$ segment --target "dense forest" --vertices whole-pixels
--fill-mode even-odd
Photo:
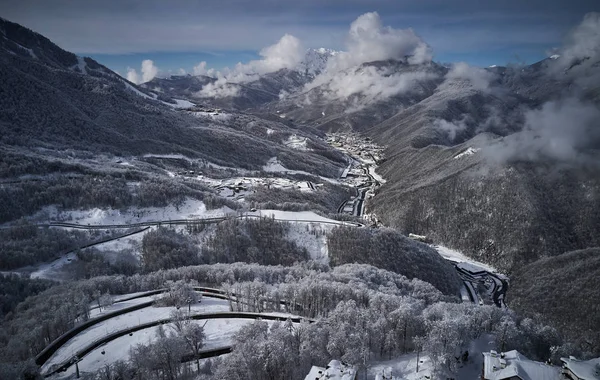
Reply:
[[[295,307],[294,312],[309,317],[321,317],[317,323],[296,325],[280,324],[266,332],[264,322],[256,322],[240,330],[235,338],[238,343],[232,354],[209,367],[207,378],[224,379],[246,379],[249,372],[261,379],[281,370],[293,379],[302,379],[310,365],[326,364],[330,358],[340,358],[364,367],[369,360],[421,349],[427,350],[439,373],[450,373],[457,368],[455,357],[463,352],[471,340],[483,334],[494,333],[499,345],[507,350],[515,348],[532,358],[543,360],[561,355],[561,336],[554,330],[527,318],[523,319],[509,311],[494,307],[455,303],[428,283],[365,265],[342,265],[331,269],[313,264],[304,264],[287,267],[237,263],[185,267],[138,276],[116,276],[100,277],[53,287],[37,296],[27,298],[3,324],[0,336],[3,379],[31,367],[27,360],[54,338],[70,328],[93,300],[105,293],[116,294],[156,289],[183,279],[210,286],[225,286],[248,297],[249,304],[260,305],[261,310],[281,310],[280,302],[263,303],[252,300],[279,299]],[[176,380],[191,375],[178,366],[144,367],[143,363],[134,361],[128,364],[119,362],[105,369],[112,374],[129,367],[127,374],[143,372],[150,379],[173,375]],[[265,361],[261,355],[279,346],[277,361]],[[131,351],[159,349],[165,343],[161,337],[153,348],[134,347]],[[164,339],[177,337],[166,333]],[[289,366],[290,361],[299,367]]]
[[[571,340],[592,352],[600,353],[600,305],[595,301],[599,297],[598,292],[600,288],[600,249],[596,248],[570,252],[540,260],[515,270],[511,280],[511,289],[508,294],[510,305],[517,311],[525,315],[540,315],[546,321],[556,327]]]
[[[330,258],[330,262],[332,266],[351,263],[363,263],[373,265],[377,267],[399,273],[409,278],[417,278],[430,283],[446,294],[457,295],[461,282],[453,266],[444,260],[434,249],[427,245],[410,239],[395,230],[384,228],[375,229],[340,227],[335,227],[327,237]]]

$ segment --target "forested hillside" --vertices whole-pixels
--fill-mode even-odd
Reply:
[[[517,311],[530,315],[542,315],[543,319],[557,327],[582,347],[588,347],[593,352],[600,350],[600,332],[598,328],[600,321],[599,297],[598,292],[600,288],[600,249],[595,248],[564,253],[550,258],[544,258],[515,270],[511,280],[510,303]]]

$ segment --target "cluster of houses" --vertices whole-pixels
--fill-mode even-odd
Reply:
[[[531,360],[515,350],[500,353],[493,351],[483,353],[483,366],[480,379],[485,380],[600,380],[600,358],[588,360],[579,360],[573,357],[561,358],[562,368],[544,363]],[[304,380],[357,380],[357,367],[333,359],[326,367],[313,366]],[[395,379],[392,375],[392,369],[388,367],[376,376],[376,380],[382,380]]]
[[[363,158],[366,160],[371,160],[377,164],[381,163],[383,160],[383,153],[384,149],[371,141],[368,137],[364,138],[357,134],[349,133],[332,133],[327,135],[327,142],[331,145],[346,151],[352,155],[358,157]]]
[[[578,360],[573,357],[565,358],[561,358],[562,368],[539,362],[530,360],[515,350],[511,351],[499,353],[492,351],[483,353],[484,361],[481,377],[482,380],[600,380],[600,358],[588,360]]]

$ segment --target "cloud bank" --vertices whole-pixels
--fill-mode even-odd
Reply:
[[[564,44],[560,49],[556,49],[557,58],[549,65],[548,72],[550,75],[554,75],[559,79],[569,79],[579,87],[584,89],[600,85],[600,49],[600,13],[592,12],[585,15],[581,23],[570,32]]]
[[[525,114],[525,124],[523,130],[508,136],[500,141],[486,148],[483,152],[493,161],[502,163],[513,161],[540,161],[550,159],[558,162],[579,164],[584,163],[590,163],[590,151],[600,149],[600,111],[594,104],[584,103],[575,98],[570,98],[562,100],[547,102],[540,109],[528,110]],[[600,164],[596,160],[594,164]]]
[[[562,65],[566,67],[571,65],[580,60],[588,60],[596,63],[600,58],[600,13],[592,12],[585,15],[583,20],[570,34],[564,47],[560,52]]]
[[[443,132],[451,142],[454,142],[457,137],[463,132],[467,130],[468,126],[467,127],[464,117],[462,120],[451,122],[453,121],[449,121],[442,119],[437,119],[433,122],[433,126],[437,129]]]
[[[310,83],[305,86],[304,90],[308,91],[317,87],[321,88],[325,97],[329,99],[346,100],[355,95],[359,95],[360,99],[354,96],[352,111],[362,108],[372,102],[383,100],[398,94],[419,90],[418,82],[435,78],[435,74],[405,66],[401,67],[402,71],[385,66],[381,67],[362,64],[377,61],[395,60],[405,62],[409,65],[413,65],[430,62],[432,58],[431,48],[411,29],[396,29],[383,25],[379,15],[375,12],[370,12],[362,15],[352,22],[346,37],[346,51],[339,52],[328,60],[325,70]]]
[[[259,53],[263,58],[259,60],[253,60],[245,64],[239,63],[232,69],[227,68],[222,71],[216,71],[212,69],[207,69],[206,61],[200,62],[194,69],[194,75],[204,75],[216,77],[219,80],[205,87],[197,94],[202,97],[220,97],[235,96],[238,90],[234,83],[243,83],[255,80],[261,75],[287,68],[295,68],[303,59],[305,50],[300,40],[289,34],[285,34],[278,42],[262,49]]]
[[[447,73],[446,78],[452,80],[461,80],[468,81],[474,89],[482,91],[488,91],[492,80],[494,79],[494,75],[490,72],[482,68],[475,67],[471,66],[464,62],[460,62],[453,65],[449,72]]]
[[[398,60],[407,58],[409,63],[416,64],[432,61],[432,49],[411,29],[395,29],[389,26],[383,26],[378,12],[370,12],[362,15],[352,22],[346,38],[346,51],[336,55],[335,59],[329,60],[328,71],[337,71],[346,69],[364,63],[392,59]]]
[[[351,70],[341,71],[334,74],[327,75],[325,86],[323,86],[324,94],[329,99],[339,99],[344,100],[349,98],[354,95],[360,95],[364,98],[360,102],[366,104],[376,101],[383,100],[400,93],[404,93],[418,90],[417,85],[419,81],[436,78],[434,74],[420,71],[401,73],[394,72],[388,68],[378,68],[371,66],[366,66]]]

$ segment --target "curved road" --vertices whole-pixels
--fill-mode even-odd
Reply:
[[[492,300],[495,305],[500,308],[505,307],[504,299],[506,292],[508,289],[508,281],[491,272],[482,270],[482,271],[473,272],[461,267],[455,263],[455,267],[462,280],[466,283],[485,283],[486,281],[491,281],[492,285]],[[475,296],[471,293],[476,291],[465,284],[470,297],[474,302]]]
[[[53,366],[44,376],[47,377],[59,372],[63,372],[75,363],[75,358],[82,358],[95,349],[109,342],[121,337],[137,331],[153,327],[171,322],[171,318],[164,318],[154,321],[141,324],[106,335],[106,336],[91,343],[73,354],[73,356],[57,366]],[[305,320],[311,322],[315,321],[307,318],[280,316],[266,314],[245,312],[217,312],[213,313],[195,314],[190,316],[191,319],[198,320],[229,319],[245,319],[281,321],[285,321],[290,320],[295,323],[299,323]],[[217,350],[211,350],[212,356],[217,356],[214,351],[219,351],[225,348],[220,348]],[[194,360],[193,355],[191,360]]]
[[[54,353],[58,350],[71,339],[83,331],[99,323],[117,316],[152,306],[155,301],[148,301],[139,304],[120,309],[110,313],[105,314],[89,320],[79,325],[72,328],[54,340],[39,353],[35,358],[35,363],[40,366],[46,363]],[[228,293],[222,290],[214,288],[196,286],[192,288],[201,293],[204,297],[228,300],[232,297],[236,297],[235,293]],[[144,292],[126,298],[120,299],[114,303],[124,302],[135,299],[163,293],[168,290],[165,288]],[[280,300],[281,304],[287,305],[286,300]]]

